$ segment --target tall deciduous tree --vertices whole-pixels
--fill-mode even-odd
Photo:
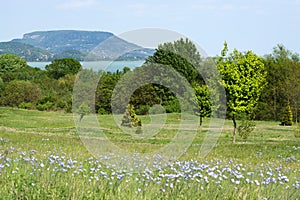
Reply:
[[[228,54],[228,49],[226,41],[224,47],[217,63],[217,67],[222,78],[222,84],[225,88],[227,100],[227,109],[229,113],[232,118],[234,126],[233,137],[233,144],[236,140],[236,130],[237,126],[236,121],[236,115],[240,113],[247,112],[251,112],[256,104],[260,96],[262,90],[265,84],[266,76],[266,72],[264,66],[263,60],[251,51],[249,51],[242,53],[235,49],[232,53]]]
[[[47,65],[46,66],[45,68],[49,76],[54,78],[57,79],[58,79],[68,74],[77,74],[82,68],[82,67],[79,61],[76,60],[71,58],[64,58],[62,59],[55,59],[51,64]]]
[[[201,59],[200,55],[195,45],[190,40],[182,38],[176,41],[160,44],[152,56],[150,56],[146,59],[146,63],[159,64],[166,65],[171,67],[177,71],[187,79],[191,84],[195,82],[199,82],[199,81],[203,82],[202,78],[196,68],[200,66]]]
[[[265,67],[268,73],[267,78],[268,85],[264,89],[261,96],[256,114],[257,119],[262,120],[274,120],[278,121],[281,120],[281,116],[284,111],[286,106],[290,105],[292,110],[295,121],[297,121],[298,115],[298,110],[300,103],[300,86],[299,82],[300,74],[300,68],[299,55],[293,53],[287,49],[282,45],[277,45],[273,50],[272,54],[265,56]]]

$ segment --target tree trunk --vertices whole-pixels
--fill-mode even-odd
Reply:
[[[233,115],[233,119],[232,117],[234,127],[233,136],[233,138],[232,143],[235,144],[236,138],[236,132],[237,126],[236,122],[235,115]]]
[[[203,119],[201,115],[200,118],[200,128],[202,125],[203,120],[201,119]]]
[[[82,113],[80,116],[80,122],[81,122],[84,116]]]

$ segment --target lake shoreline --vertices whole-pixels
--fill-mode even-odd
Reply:
[[[94,71],[105,70],[103,71],[115,72],[118,70],[123,70],[124,67],[128,67],[132,70],[137,67],[140,67],[146,61],[144,60],[135,60],[133,61],[82,61],[80,62],[83,68],[86,69],[91,69]],[[43,70],[44,70],[46,65],[51,64],[51,62],[27,62],[28,65],[32,67],[39,68]]]

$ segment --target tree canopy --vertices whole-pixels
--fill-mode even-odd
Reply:
[[[68,74],[77,74],[82,68],[82,67],[79,61],[76,60],[71,58],[64,58],[60,59],[56,59],[51,62],[51,64],[45,66],[46,71],[50,77],[52,77],[56,79],[58,79]]]
[[[11,54],[2,54],[4,55],[0,55],[0,72],[3,73],[11,71],[14,71],[18,69],[23,68],[27,66],[26,60],[19,57],[15,55]]]
[[[234,124],[233,143],[235,143],[236,135],[236,116],[240,113],[246,112],[247,113],[251,113],[256,105],[259,99],[261,92],[263,88],[266,83],[266,76],[267,74],[264,66],[263,59],[258,56],[251,51],[249,51],[242,53],[235,49],[232,53],[228,54],[228,50],[227,43],[225,43],[220,57],[219,58],[217,66],[220,74],[222,78],[222,84],[225,88],[227,101],[227,109],[229,114],[232,118]]]

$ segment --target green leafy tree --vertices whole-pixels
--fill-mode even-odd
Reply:
[[[198,108],[196,111],[196,115],[198,115],[200,119],[200,126],[202,126],[202,122],[204,117],[208,117],[211,115],[212,103],[209,93],[208,87],[205,85],[201,86],[199,85],[194,87],[196,98],[197,101],[196,104]]]
[[[142,85],[140,88],[135,91],[131,97],[130,102],[131,104],[135,105],[136,111],[137,114],[142,115],[148,114],[149,110],[150,107],[156,104],[161,104],[161,100],[156,89],[156,86],[153,84],[145,84],[147,85]]]
[[[267,72],[267,84],[263,91],[256,110],[256,119],[261,120],[275,120],[277,121],[281,120],[281,110],[289,103],[290,105],[296,121],[297,121],[299,116],[298,111],[299,106],[300,108],[300,86],[299,82],[300,76],[300,66],[299,57],[297,54],[293,53],[287,49],[282,45],[277,45],[273,50],[272,54],[266,55],[264,61],[265,68]]]
[[[51,64],[45,66],[45,68],[49,76],[54,78],[57,79],[58,79],[68,74],[77,74],[82,68],[82,67],[79,61],[76,60],[71,58],[64,58],[62,59],[56,59],[51,62]]]
[[[145,71],[149,70],[144,68],[148,67],[151,71],[153,65],[154,66],[156,65],[161,66],[168,66],[176,71],[188,81],[190,85],[199,84],[203,84],[204,82],[202,77],[197,70],[199,66],[201,61],[201,57],[195,45],[190,40],[182,38],[176,41],[160,44],[154,53],[153,56],[149,56],[143,66],[141,71]],[[162,104],[166,111],[167,112],[180,112],[181,108],[176,96],[174,92],[171,91],[170,87],[176,88],[180,95],[178,95],[182,97],[185,95],[180,93],[183,85],[179,86],[180,84],[172,79],[171,75],[169,70],[165,71],[161,70],[160,73],[150,72],[154,80],[157,75],[157,79],[162,81],[160,83],[166,83],[169,87],[166,87],[162,84],[161,85],[155,84],[149,84],[140,88],[141,89],[137,90],[131,99],[131,103],[133,103],[138,110],[146,106],[150,107],[155,104]],[[134,73],[138,72],[141,69],[135,69]],[[141,76],[146,77],[149,75],[147,74]],[[149,97],[153,97],[150,101]],[[191,97],[183,97],[186,99]],[[165,76],[164,80],[161,79]]]
[[[263,60],[252,52],[253,51],[248,51],[244,53],[241,53],[235,49],[233,52],[228,55],[228,49],[226,41],[224,47],[218,60],[217,67],[222,78],[222,84],[225,88],[227,101],[227,110],[233,121],[234,128],[233,135],[233,144],[236,140],[236,131],[237,127],[236,118],[237,114],[245,112],[251,113],[253,109],[257,103],[264,85],[265,85],[266,73],[264,66]]]
[[[78,113],[80,116],[80,121],[82,120],[84,116],[88,115],[91,111],[90,107],[86,104],[84,103],[82,103],[79,107],[77,113],[78,111]]]
[[[0,76],[0,95],[1,97],[1,93],[5,88],[5,84]]]
[[[3,92],[1,96],[1,104],[5,106],[17,106],[22,103],[33,103],[37,101],[40,97],[41,96],[41,92],[37,85],[28,81],[22,81],[16,80],[8,83],[8,84]]]
[[[102,72],[102,74],[98,83],[96,93],[96,104],[95,102],[96,110],[101,114],[107,114],[112,112],[111,109],[111,100],[112,94],[117,83],[121,77],[123,73],[121,72],[117,72],[113,73],[109,72]]]
[[[197,49],[196,45],[187,38],[180,38],[179,40],[172,42],[165,43],[158,46],[158,50],[163,50],[168,52],[172,52],[181,57],[185,59],[195,67],[196,67],[200,64],[201,60],[201,56]]]
[[[134,108],[134,106],[130,104],[128,104],[126,108],[125,114],[124,114],[121,125],[124,126],[132,128],[135,127],[140,127],[142,126],[142,122],[141,121],[137,116],[135,113]]]
[[[0,74],[3,74],[9,72],[15,71],[19,69],[25,68],[27,65],[26,60],[23,59],[15,55],[11,54],[2,54],[4,55],[0,55]]]
[[[198,73],[197,69],[199,66],[201,61],[201,57],[196,47],[190,40],[181,38],[182,39],[172,42],[160,44],[154,53],[153,56],[149,56],[146,60],[146,64],[152,63],[153,64],[160,64],[170,66],[186,78],[191,84],[195,82],[200,83],[198,82],[203,82],[202,76]]]
[[[82,103],[84,103],[88,105],[94,105],[95,103],[95,93],[97,85],[95,85],[99,80],[99,75],[95,72],[91,70],[86,69],[82,69],[78,74],[73,89],[73,96],[72,107],[75,109],[72,111],[76,112],[79,107]]]

